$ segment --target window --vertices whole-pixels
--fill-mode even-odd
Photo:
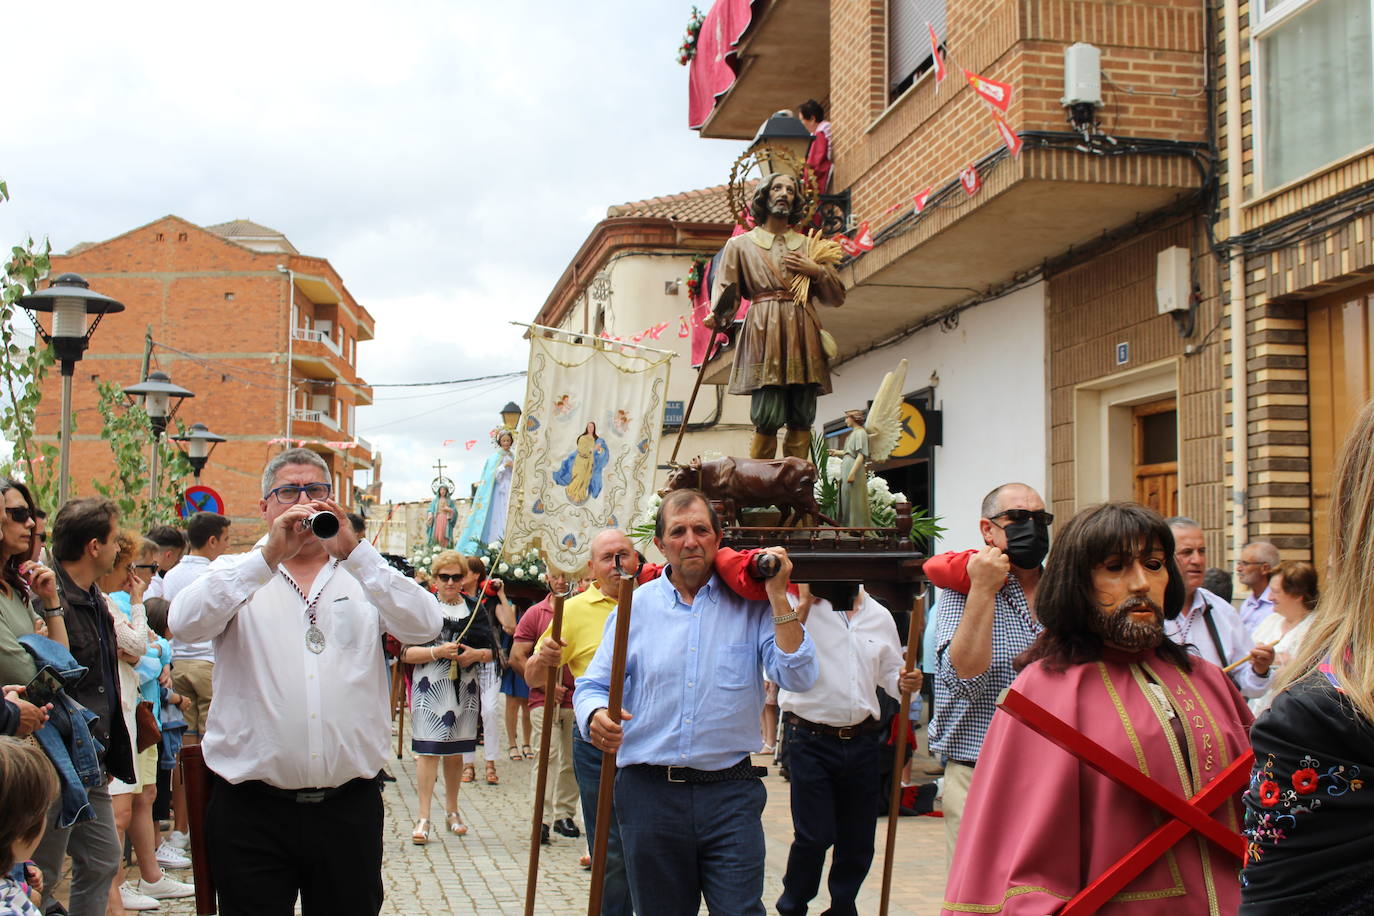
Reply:
[[[927,23],[933,26],[938,40],[943,44],[946,37],[946,0],[889,0],[887,18],[889,101],[894,100],[909,88],[919,77],[932,68],[933,62]]]
[[[1255,58],[1258,62],[1260,106],[1259,165],[1261,186],[1266,191],[1299,178],[1374,143],[1374,50],[1371,46],[1371,0],[1259,0]]]

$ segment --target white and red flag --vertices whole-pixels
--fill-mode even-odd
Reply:
[[[922,213],[926,206],[930,197],[935,187],[931,186],[913,196],[914,207],[917,214]]]
[[[981,97],[1005,113],[1008,109],[1012,93],[1012,87],[1008,84],[981,76],[964,68],[963,73],[973,90]]]
[[[1000,113],[993,111],[993,116],[997,130],[1003,142],[1013,157],[1019,156],[1024,141],[1015,131]]]
[[[959,172],[959,176],[961,185],[966,193],[970,196],[977,194],[981,188],[981,179],[975,165],[970,164]]]
[[[940,48],[938,37],[932,23],[927,22],[935,70],[937,89],[947,75],[947,69],[943,53]]]

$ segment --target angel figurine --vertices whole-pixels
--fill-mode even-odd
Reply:
[[[886,374],[866,414],[862,409],[845,410],[845,421],[851,430],[842,450],[829,450],[830,455],[842,459],[839,486],[838,517],[843,526],[855,528],[872,528],[872,520],[868,488],[868,465],[885,461],[892,453],[900,439],[902,392],[906,376],[907,362],[904,358],[897,368]]]

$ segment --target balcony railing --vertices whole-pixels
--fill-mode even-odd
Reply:
[[[335,430],[339,429],[338,424],[330,414],[324,411],[309,409],[295,409],[292,413],[293,420],[305,422],[310,422],[319,423]]]
[[[358,447],[370,453],[372,450],[372,445],[368,440],[361,436],[356,434],[352,436],[352,440],[357,443]]]
[[[342,356],[340,347],[329,334],[313,329],[293,328],[293,339],[321,343],[337,355]]]

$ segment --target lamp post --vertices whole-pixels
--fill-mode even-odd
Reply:
[[[72,382],[75,366],[86,350],[91,336],[105,314],[123,311],[125,306],[112,298],[90,290],[88,282],[76,274],[68,272],[51,281],[49,287],[20,298],[17,304],[29,311],[39,336],[53,347],[54,355],[60,364],[62,381],[59,477],[59,504],[65,504],[68,497],[72,409],[71,404]],[[37,312],[51,312],[53,316],[51,333],[44,330],[37,317]],[[88,325],[87,320],[93,314],[96,319]]]
[[[192,392],[171,382],[170,378],[166,373],[156,370],[148,373],[143,382],[125,387],[123,391],[131,404],[141,397],[153,431],[153,444],[150,471],[150,500],[156,500],[159,457],[159,445],[168,423],[184,400],[195,396]]]
[[[766,147],[788,153],[799,166],[804,163],[813,137],[800,120],[787,111],[782,110],[769,117],[760,127],[749,147],[749,152],[757,152]],[[760,172],[765,180],[777,171],[792,174],[785,162],[777,163],[762,155],[759,159]]]
[[[202,471],[216,445],[228,440],[212,432],[202,423],[198,422],[191,425],[185,434],[169,437],[182,448],[192,468],[195,479],[199,482]]]
[[[517,425],[522,414],[520,406],[511,401],[501,409],[500,413],[504,427],[513,431],[517,429]]]

